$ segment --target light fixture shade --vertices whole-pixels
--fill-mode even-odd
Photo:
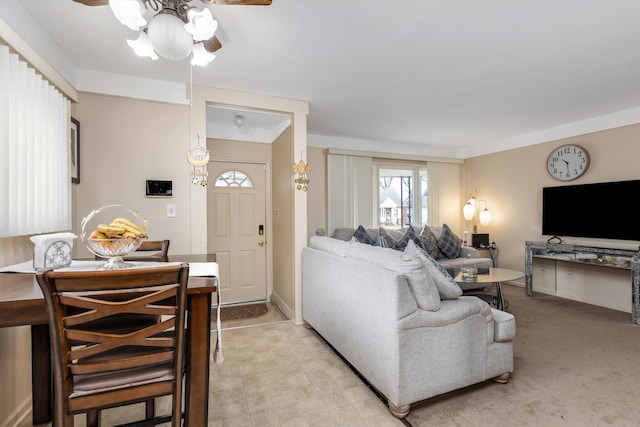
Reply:
[[[143,16],[145,8],[141,0],[109,0],[109,5],[113,13],[120,23],[133,30],[138,31],[142,27],[146,25],[147,23]]]
[[[492,216],[491,212],[486,208],[484,210],[480,211],[479,216],[479,220],[481,225],[483,226],[487,226],[490,224]]]
[[[196,9],[192,8],[188,10],[188,23],[184,25],[185,30],[191,34],[194,41],[201,41],[210,39],[214,34],[217,28],[217,22],[213,18],[211,12],[207,7],[200,12]]]
[[[463,207],[463,213],[465,220],[469,221],[472,220],[475,214],[476,209],[474,205],[469,200]]]
[[[160,13],[153,18],[149,24],[148,29],[148,35],[152,45],[156,52],[164,58],[177,61],[185,58],[191,53],[193,45],[193,40],[191,35],[184,29],[184,22],[169,9],[163,9]]]
[[[190,62],[193,65],[201,66],[205,66],[215,59],[215,55],[207,51],[202,43],[198,43],[193,45],[192,52],[192,58]]]
[[[158,60],[158,55],[156,54],[150,41],[147,35],[144,31],[141,31],[138,39],[134,40],[127,40],[127,42],[137,55],[144,57],[149,57],[154,60]]]

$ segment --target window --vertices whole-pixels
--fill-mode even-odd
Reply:
[[[215,187],[242,187],[249,188],[253,187],[253,183],[247,175],[242,172],[235,170],[231,170],[221,173],[217,178],[215,182]]]
[[[377,200],[378,226],[392,228],[401,228],[411,225],[419,225],[428,222],[428,216],[427,169],[422,165],[397,165],[377,163],[378,195]]]

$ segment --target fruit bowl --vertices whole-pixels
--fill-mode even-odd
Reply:
[[[137,250],[146,236],[146,220],[136,211],[121,205],[109,205],[94,210],[82,220],[81,239],[89,251],[98,257],[106,259],[106,263],[99,268],[104,269],[121,269],[133,266],[133,264],[124,262],[124,257]]]

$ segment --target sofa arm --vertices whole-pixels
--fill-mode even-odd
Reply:
[[[491,308],[494,321],[494,342],[510,342],[515,338],[516,332],[516,326],[515,317],[511,314],[507,312]]]
[[[476,248],[470,247],[461,247],[461,252],[459,256],[461,258],[468,258],[466,257],[475,258],[480,258],[480,254],[478,250]]]

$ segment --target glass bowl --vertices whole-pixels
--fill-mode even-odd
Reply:
[[[81,239],[89,251],[99,257],[108,260],[99,268],[104,269],[121,269],[130,267],[134,264],[124,262],[124,257],[137,250],[146,237],[146,220],[138,212],[123,205],[109,205],[94,210],[81,221]],[[128,220],[126,227],[122,225],[122,219]]]

